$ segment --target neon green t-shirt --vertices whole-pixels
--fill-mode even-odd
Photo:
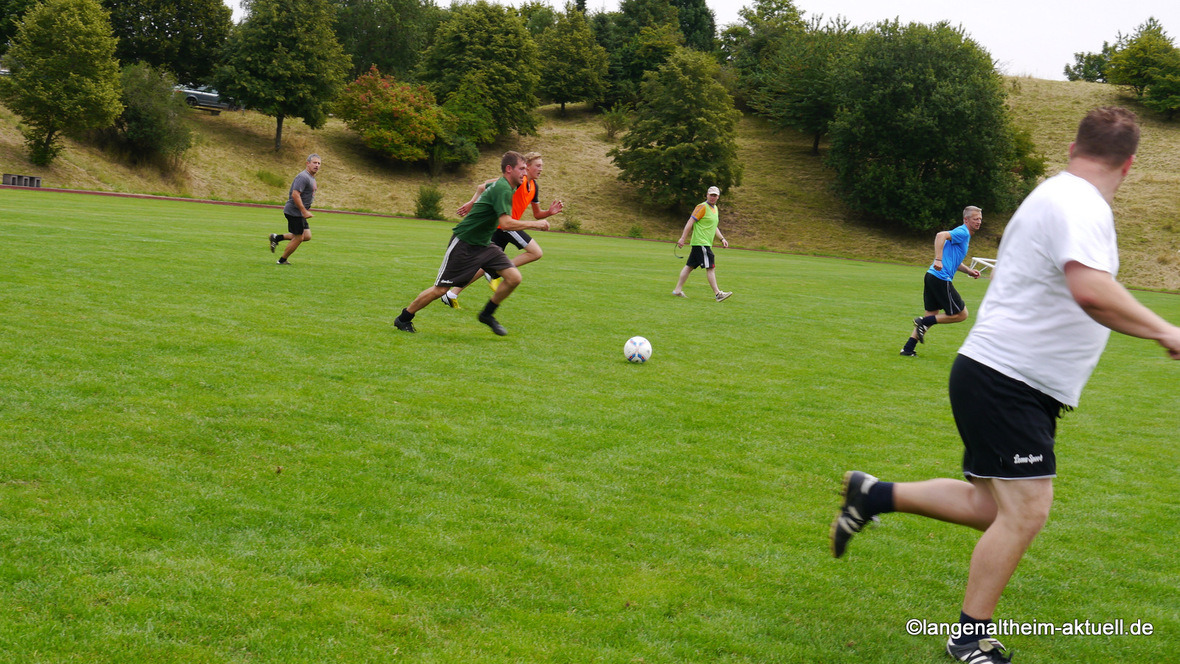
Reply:
[[[501,178],[487,188],[463,220],[453,228],[454,234],[468,244],[479,246],[488,246],[498,225],[500,215],[511,215],[514,190],[505,178]]]
[[[694,246],[702,246],[711,247],[714,239],[719,222],[718,207],[709,205],[705,202],[698,205],[691,215],[697,220],[694,224],[690,244]]]

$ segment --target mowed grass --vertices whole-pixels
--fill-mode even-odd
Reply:
[[[501,339],[474,320],[489,291],[475,284],[456,313],[436,303],[417,316],[417,336],[393,331],[392,318],[436,273],[451,224],[325,214],[311,220],[315,237],[279,269],[264,240],[284,222],[276,210],[2,190],[0,201],[0,662],[943,662],[942,637],[906,635],[906,619],[956,620],[975,532],[900,514],[855,539],[845,560],[831,559],[827,539],[842,471],[860,467],[892,481],[958,476],[960,449],[945,395],[946,373],[969,325],[935,327],[916,361],[896,356],[921,305],[922,265],[898,266],[718,249],[719,280],[735,296],[716,304],[699,272],[690,278],[687,301],[669,295],[681,265],[667,243],[556,234],[538,235],[546,253],[498,315],[511,334]],[[1079,408],[1061,421],[1055,510],[1001,602],[999,617],[1023,621],[1148,621],[1154,636],[1023,636],[1004,639],[1029,663],[1167,661],[1176,650],[1180,619],[1177,488],[1180,368],[1150,342],[1114,336]],[[625,363],[622,342],[638,333],[651,339],[656,353],[646,366]],[[1143,292],[1136,296],[1172,320],[1180,320],[1180,297]],[[971,308],[978,305],[987,280],[958,284]]]

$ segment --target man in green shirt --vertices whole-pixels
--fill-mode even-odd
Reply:
[[[705,267],[707,279],[715,294],[716,301],[720,302],[731,296],[733,292],[721,291],[716,282],[714,255],[711,248],[715,237],[721,240],[723,247],[728,247],[728,243],[718,229],[719,219],[717,204],[720,192],[719,187],[711,186],[707,192],[707,200],[696,207],[691,215],[677,244],[677,249],[685,245],[691,233],[691,251],[685,267],[681,271],[678,282],[672,294],[678,297],[687,297],[682,290],[690,273],[698,267]]]
[[[504,154],[501,161],[502,177],[489,187],[463,220],[455,227],[436,280],[433,286],[423,291],[404,309],[394,322],[396,329],[412,333],[417,331],[412,322],[416,313],[446,293],[453,286],[470,284],[478,270],[498,272],[503,280],[479,315],[478,320],[490,327],[495,334],[503,336],[508,332],[493,316],[497,308],[522,281],[520,272],[499,246],[490,243],[497,226],[505,230],[549,230],[549,222],[542,220],[530,222],[511,218],[513,194],[527,172],[527,166],[521,154],[510,150]]]

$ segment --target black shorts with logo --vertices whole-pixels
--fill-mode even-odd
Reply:
[[[1022,382],[1009,377],[964,355],[958,355],[951,369],[949,391],[952,409],[957,427],[964,445],[963,472],[967,478],[1020,479],[1051,478],[1056,476],[1054,441],[1057,421],[1064,406],[1052,397]]]
[[[943,311],[949,315],[953,315],[965,309],[965,305],[960,295],[950,281],[945,281],[927,271],[924,282],[924,306],[926,311]]]
[[[498,274],[499,271],[515,267],[511,260],[507,258],[502,249],[494,244],[487,246],[471,245],[453,235],[449,243],[435,283],[436,286],[468,286],[480,268],[491,274]]]
[[[306,218],[301,215],[289,215],[284,213],[288,223],[288,232],[294,235],[302,235],[305,229],[310,228]]]
[[[686,265],[691,268],[704,267],[708,269],[715,267],[715,259],[711,247],[699,245],[692,245],[690,253]]]
[[[507,231],[497,228],[494,233],[492,239],[492,243],[504,249],[510,244],[515,245],[519,250],[524,250],[532,240],[531,236],[522,230]]]

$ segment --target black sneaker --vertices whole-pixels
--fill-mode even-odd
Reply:
[[[508,334],[506,329],[491,315],[486,315],[481,313],[478,317],[478,320],[486,325],[488,325],[495,334],[501,336],[505,336]]]
[[[279,241],[278,236],[274,234],[269,234],[269,240],[270,252],[274,253]]]
[[[922,324],[922,317],[916,317],[912,320],[915,326],[916,337],[919,343],[924,343],[924,336],[928,329],[926,325]]]
[[[848,543],[854,534],[861,531],[869,517],[865,516],[865,508],[864,504],[868,489],[878,481],[874,476],[858,471],[847,471],[844,476],[841,493],[844,497],[840,513],[832,524],[830,534],[832,554],[839,559],[844,553]]]
[[[1007,649],[997,640],[993,638],[985,638],[978,641],[969,643],[962,646],[953,644],[953,639],[949,639],[946,647],[947,653],[958,661],[967,662],[971,664],[981,664],[1008,663],[1012,661],[1012,652]]]
[[[407,321],[403,322],[399,317],[394,319],[394,326],[399,330],[410,333],[416,333],[416,329],[411,321]]]
[[[911,357],[917,357],[918,355],[915,350],[908,350],[904,348],[898,353],[902,356]]]
[[[287,259],[283,258],[280,258],[277,262],[278,265],[290,265],[290,264]]]

